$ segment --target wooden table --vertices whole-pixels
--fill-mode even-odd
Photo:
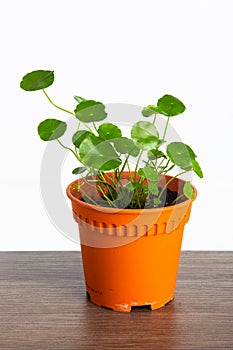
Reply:
[[[120,313],[98,307],[87,300],[85,292],[80,253],[76,252],[5,252],[0,254],[0,349],[34,350],[99,349],[156,349],[161,350],[186,349],[233,349],[233,252],[182,252],[179,274],[177,284],[175,300],[163,308],[153,311],[143,308],[134,309],[131,313]]]

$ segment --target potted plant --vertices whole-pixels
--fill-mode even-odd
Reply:
[[[60,138],[65,133],[67,126],[65,122],[57,119],[46,119],[38,125],[38,134],[43,141],[55,140],[63,147],[72,152],[79,164],[72,172],[79,177],[67,187],[67,195],[71,199],[74,218],[78,222],[85,279],[87,292],[93,303],[119,311],[130,311],[132,306],[150,305],[152,310],[161,307],[173,299],[178,268],[184,225],[188,221],[192,203],[196,196],[196,190],[189,181],[185,181],[180,178],[183,174],[193,171],[202,179],[203,174],[195,153],[189,145],[177,141],[167,144],[166,136],[170,118],[185,112],[185,105],[174,96],[168,95],[161,97],[155,105],[149,105],[142,109],[142,119],[132,125],[130,137],[126,137],[120,127],[106,120],[107,114],[103,103],[74,96],[76,106],[73,112],[58,106],[51,99],[46,90],[54,81],[54,71],[37,70],[25,75],[20,84],[21,88],[27,91],[42,90],[48,100],[57,108],[77,118],[77,126],[72,139],[72,147],[63,144]],[[161,134],[156,127],[156,114],[162,114],[166,119],[166,126]]]

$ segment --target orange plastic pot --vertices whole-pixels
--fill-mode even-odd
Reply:
[[[151,209],[115,209],[100,207],[86,203],[80,200],[81,196],[79,192],[74,189],[74,185],[83,180],[77,180],[68,186],[67,195],[71,199],[74,218],[78,222],[83,264],[87,292],[92,302],[98,305],[110,308],[116,311],[129,312],[132,306],[150,305],[152,310],[163,306],[174,298],[174,294],[178,269],[184,225],[188,221],[193,200],[186,200],[179,204],[170,207]],[[184,181],[176,178],[168,187],[182,194]],[[170,177],[166,176],[164,181],[168,181]]]

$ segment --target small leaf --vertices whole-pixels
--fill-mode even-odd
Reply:
[[[92,169],[107,171],[105,170],[110,170],[118,168],[121,164],[121,160],[111,144],[107,141],[101,142],[96,136],[92,135],[85,138],[81,144],[79,148],[79,152],[82,162]]]
[[[144,150],[149,150],[153,148],[158,144],[159,140],[159,134],[157,129],[154,124],[146,121],[139,121],[132,126],[131,131],[131,135],[132,139],[136,142],[136,145],[140,148]]]
[[[67,128],[67,124],[64,122],[59,120],[53,119],[46,119],[39,124],[38,129],[38,133],[41,139],[45,141],[49,141],[57,139],[61,137],[65,132]]]
[[[74,96],[74,99],[79,103],[85,101],[87,100],[79,96]]]
[[[155,195],[158,195],[158,188],[157,183],[153,182],[149,182],[148,186],[149,192],[150,192]]]
[[[171,142],[167,147],[167,154],[171,161],[178,166],[183,169],[189,169],[192,164],[192,159],[190,155],[190,148],[186,147],[188,146],[181,142]]]
[[[87,136],[92,135],[92,133],[86,130],[79,130],[73,135],[72,140],[73,143],[78,149],[79,147],[82,142]]]
[[[184,112],[186,108],[185,107],[183,103],[175,97],[171,95],[165,95],[157,101],[157,113],[159,113],[170,117],[175,116]]]
[[[201,178],[205,177],[204,176],[201,168],[199,164],[195,159],[192,163],[192,167],[195,173]]]
[[[105,111],[105,106],[101,102],[97,102],[92,100],[84,100],[78,104],[74,112],[77,119],[83,122],[87,123],[104,120],[107,116],[107,114]]]
[[[150,117],[150,116],[155,114],[158,113],[157,108],[157,107],[152,105],[148,105],[146,108],[145,106],[141,112],[144,117]]]
[[[72,174],[73,174],[77,175],[82,173],[86,171],[87,169],[84,167],[79,167],[75,168],[72,172]]]
[[[144,168],[140,168],[138,172],[140,176],[144,175],[144,177],[145,177],[149,180],[154,181],[158,181],[159,176],[158,172],[151,167],[149,166],[145,166]]]
[[[190,182],[191,181],[187,181],[187,183],[186,181],[183,188],[183,192],[185,196],[189,199],[193,199],[194,197],[194,191],[192,186]]]
[[[163,157],[166,158],[166,156],[162,151],[155,149],[151,149],[153,150],[148,151],[148,158],[149,160],[153,160],[158,159]]]
[[[126,188],[130,190],[135,190],[136,188],[139,192],[142,188],[142,184],[137,182],[129,182],[125,185]],[[128,180],[130,181],[130,179]]]
[[[54,73],[53,71],[43,70],[38,70],[29,73],[24,76],[21,81],[20,86],[23,90],[28,91],[35,91],[46,88],[53,84],[54,80]]]
[[[121,154],[129,154],[133,156],[133,157],[137,157],[140,151],[133,141],[130,139],[125,137],[121,137],[114,140],[114,145],[118,153],[119,152]]]
[[[115,125],[111,123],[104,123],[99,126],[98,131],[99,136],[104,140],[109,140],[117,138],[120,138],[122,135],[122,133],[120,129]]]
[[[155,198],[153,199],[154,205],[155,207],[159,205],[160,203],[161,205],[161,200],[159,198]]]

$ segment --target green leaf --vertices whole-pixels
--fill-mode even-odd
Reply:
[[[145,107],[144,107],[142,111],[141,112],[144,117],[150,117],[150,116],[155,114],[158,113],[157,108],[157,107],[153,105],[149,105]]]
[[[20,86],[23,90],[28,91],[35,91],[46,88],[53,84],[54,80],[54,73],[53,71],[43,70],[38,70],[29,73],[24,76],[21,81]]]
[[[79,103],[85,101],[87,100],[79,96],[74,96],[74,99]]]
[[[192,165],[192,167],[195,173],[201,178],[205,177],[204,176],[201,168],[199,164],[196,160],[193,160]]]
[[[149,182],[148,186],[149,192],[155,195],[158,195],[158,188],[157,183],[153,182]]]
[[[191,147],[186,144],[186,147],[189,153],[191,160],[194,161],[195,160],[197,156],[194,152]]]
[[[178,115],[184,112],[186,108],[185,107],[183,103],[175,97],[171,95],[165,95],[157,101],[157,113],[159,113],[170,117]]]
[[[104,140],[109,140],[121,137],[122,135],[122,133],[120,129],[115,125],[111,123],[104,123],[99,126],[98,131],[99,136]]]
[[[104,120],[107,116],[107,114],[105,111],[105,106],[101,102],[97,102],[92,100],[84,100],[79,103],[76,108],[74,112],[77,119],[83,122],[87,123]]]
[[[65,132],[67,128],[67,124],[64,122],[59,120],[53,119],[46,119],[39,124],[38,129],[38,133],[41,139],[45,141],[49,141],[57,139],[61,137]]]
[[[141,149],[145,150],[149,150],[153,148],[158,144],[159,140],[159,134],[157,129],[154,124],[146,121],[139,121],[132,126],[131,131],[131,136],[134,141],[135,141],[137,146]]]
[[[163,157],[166,158],[166,156],[162,151],[155,149],[151,149],[153,150],[148,151],[148,158],[149,160],[153,160],[158,159]]]
[[[154,205],[155,207],[159,205],[160,203],[161,205],[161,200],[159,198],[155,198],[153,199]]]
[[[128,190],[134,191],[135,189],[139,191],[142,189],[142,184],[137,182],[128,182],[125,186]],[[130,179],[128,180],[130,181]]]
[[[79,147],[82,142],[87,136],[92,135],[92,133],[86,130],[79,130],[73,135],[72,140],[73,143],[78,149]]]
[[[187,181],[184,185],[183,190],[184,195],[189,199],[193,199],[194,197],[194,191],[192,186],[190,182],[191,181]]]
[[[78,175],[86,171],[87,169],[84,167],[79,167],[75,168],[72,172],[72,174]]]
[[[130,139],[126,137],[122,137],[114,140],[114,145],[118,153],[119,152],[121,154],[129,154],[134,157],[137,157],[140,151],[133,141]]]
[[[93,169],[106,171],[118,168],[121,164],[121,160],[118,155],[109,141],[100,142],[100,140],[96,136],[92,135],[85,138],[81,144],[79,148],[79,153],[82,161],[89,167]]]
[[[145,166],[144,168],[140,168],[138,172],[140,176],[144,176],[145,177],[149,180],[154,181],[158,181],[159,176],[158,172],[151,167],[149,166]]]
[[[170,143],[167,147],[167,154],[171,161],[178,166],[183,169],[189,169],[192,164],[192,153],[190,156],[190,148],[185,144],[181,142],[172,142],[174,143]]]

